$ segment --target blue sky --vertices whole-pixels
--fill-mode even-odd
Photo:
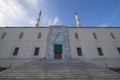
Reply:
[[[1,27],[8,26],[22,26],[20,27],[27,26],[34,26],[36,22],[36,19],[38,16],[39,11],[42,10],[40,26],[58,25],[76,26],[74,11],[77,10],[80,19],[80,23],[82,27],[106,27],[110,26],[115,27],[120,27],[120,0],[0,0],[0,25]]]

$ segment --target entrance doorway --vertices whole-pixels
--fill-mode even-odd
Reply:
[[[60,53],[55,53],[55,59],[62,59],[62,54]]]
[[[62,59],[62,44],[54,44],[54,49],[55,57],[53,58],[58,59]]]

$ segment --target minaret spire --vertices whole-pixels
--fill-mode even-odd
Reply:
[[[77,11],[75,11],[75,13],[76,25],[78,27],[80,27],[80,22]]]
[[[39,27],[39,25],[41,14],[41,10],[39,13],[39,17],[37,19],[37,23],[36,21],[35,27]]]

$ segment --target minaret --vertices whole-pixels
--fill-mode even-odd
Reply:
[[[39,17],[38,16],[37,21],[35,25],[35,27],[39,27],[39,24],[41,15],[41,11],[40,10]]]
[[[78,27],[80,27],[80,22],[77,11],[75,11],[75,13],[76,25]]]

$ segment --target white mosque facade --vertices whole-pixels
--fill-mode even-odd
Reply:
[[[120,28],[114,27],[105,27],[107,28],[101,27],[77,27],[57,26],[51,26],[47,27],[1,27],[0,30],[0,67],[13,67],[18,66],[24,63],[39,59],[54,60],[62,60],[66,61],[72,59],[76,59],[89,62],[101,66],[109,68],[115,68],[119,69],[120,67]]]

